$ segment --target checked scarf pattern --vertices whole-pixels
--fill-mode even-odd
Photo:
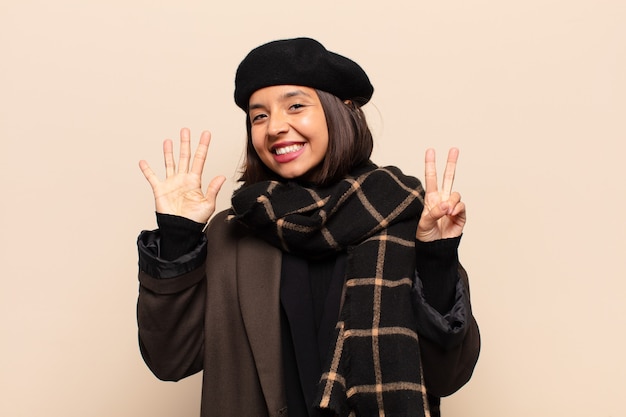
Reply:
[[[319,385],[318,406],[332,410],[339,416],[413,417],[430,416],[421,367],[418,339],[410,295],[415,269],[414,239],[418,219],[423,207],[423,188],[417,178],[406,176],[396,167],[379,167],[371,165],[329,187],[315,188],[291,182],[266,181],[242,187],[233,194],[231,219],[241,222],[261,237],[285,251],[311,258],[320,257],[344,250],[348,251],[344,301],[336,330],[336,340],[327,360]]]

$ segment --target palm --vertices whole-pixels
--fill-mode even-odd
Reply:
[[[167,178],[165,181],[157,185],[153,191],[154,192],[156,211],[160,213],[164,213],[180,215],[194,219],[208,219],[212,213],[211,212],[212,205],[203,193],[201,189],[201,181],[200,177],[192,173],[178,173],[173,177]]]
[[[178,167],[176,171],[172,149],[173,147],[171,140],[165,140],[163,147],[166,171],[166,177],[165,181],[160,181],[145,161],[140,161],[140,168],[151,185],[155,200],[155,206],[158,213],[175,215],[185,217],[200,223],[206,223],[215,210],[217,194],[224,181],[224,177],[217,177],[212,180],[205,195],[201,187],[201,178],[210,140],[210,132],[203,132],[190,169],[189,170],[190,156],[190,141],[188,129],[181,129],[181,147]]]
[[[426,151],[425,170],[425,184],[426,184],[424,209],[419,222],[416,238],[424,242],[460,236],[463,230],[466,220],[465,204],[460,201],[460,193],[452,192],[452,188],[458,156],[458,150],[453,147],[449,152],[441,191],[438,187],[434,150],[430,149]]]

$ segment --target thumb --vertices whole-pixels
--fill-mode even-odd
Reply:
[[[224,176],[219,176],[212,179],[207,188],[206,196],[209,201],[215,202],[215,201],[220,190],[226,179]]]
[[[420,220],[420,226],[426,229],[434,227],[438,220],[445,216],[449,209],[449,204],[446,202],[441,202],[436,205],[432,207],[428,210],[424,210],[424,211]]]
[[[428,231],[432,229],[437,227],[438,220],[445,216],[449,208],[449,204],[446,202],[441,202],[436,205],[428,209],[424,209],[421,216],[418,224],[419,228],[423,231]]]

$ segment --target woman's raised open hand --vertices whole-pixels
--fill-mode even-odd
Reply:
[[[159,180],[147,162],[143,160],[139,162],[140,169],[152,188],[155,200],[155,205],[157,213],[175,215],[185,217],[199,223],[206,223],[215,211],[217,195],[225,180],[225,176],[218,176],[212,179],[205,194],[201,189],[201,179],[211,137],[210,132],[206,131],[202,132],[199,143],[190,166],[191,151],[190,130],[184,127],[180,133],[180,152],[178,166],[174,163],[173,144],[171,140],[164,140],[163,149],[166,172],[166,177],[164,181]]]
[[[457,237],[461,235],[466,221],[466,208],[459,193],[452,190],[459,150],[453,147],[449,152],[441,190],[438,189],[435,155],[434,149],[427,149],[425,157],[425,204],[417,229],[416,238],[421,241],[426,242],[440,239]]]

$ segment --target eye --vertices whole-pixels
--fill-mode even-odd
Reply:
[[[256,114],[252,114],[250,115],[251,119],[251,122],[254,123],[259,121],[267,117],[267,115],[263,113],[260,113]]]
[[[292,110],[297,110],[301,108],[305,107],[304,104],[296,103],[294,104],[293,104],[289,107],[291,111]]]

